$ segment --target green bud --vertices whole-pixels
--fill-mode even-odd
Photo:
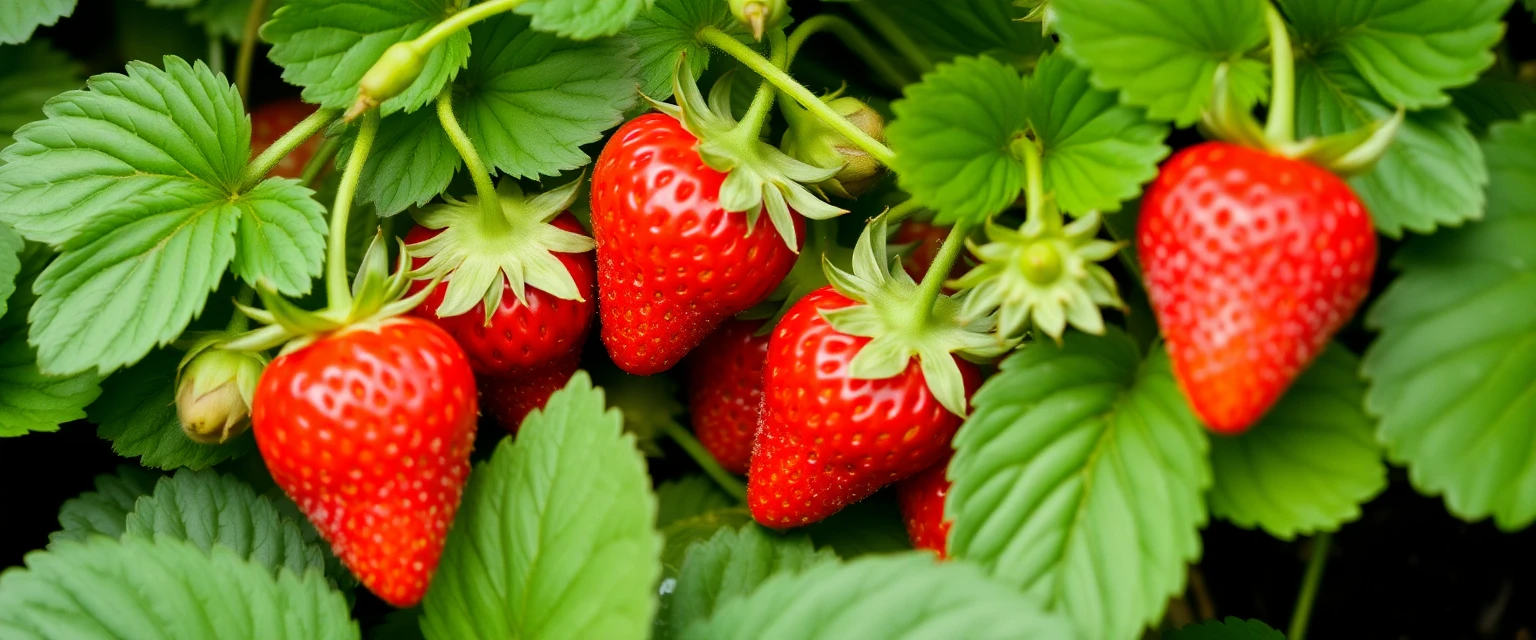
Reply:
[[[181,368],[176,401],[178,417],[184,432],[190,439],[203,444],[221,444],[249,428],[251,399],[266,361],[259,355],[211,346],[192,352]]]
[[[1048,285],[1053,283],[1062,275],[1062,261],[1061,257],[1049,240],[1034,242],[1021,253],[1020,269],[1028,280],[1038,285]]]
[[[841,166],[841,170],[833,177],[817,185],[820,189],[845,198],[854,198],[866,191],[885,175],[886,168],[870,155],[798,104],[788,99],[781,101],[783,111],[789,125],[781,144],[782,150],[791,157],[814,166],[827,168]],[[875,139],[883,142],[884,119],[879,113],[862,101],[852,97],[833,94],[822,98],[835,112]]]
[[[426,56],[416,48],[411,40],[391,45],[365,74],[359,82],[358,98],[344,116],[350,120],[385,101],[401,94],[416,81],[423,69]]]
[[[788,15],[787,0],[729,0],[729,6],[736,19],[749,27],[755,39],[760,41],[768,28],[775,26]]]

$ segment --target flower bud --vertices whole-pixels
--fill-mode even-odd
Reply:
[[[426,56],[416,48],[410,40],[391,45],[365,74],[358,83],[359,91],[357,99],[344,116],[349,120],[384,102],[401,94],[416,81],[423,69]]]
[[[184,432],[191,439],[202,444],[220,444],[243,432],[249,427],[251,398],[266,361],[256,354],[209,347],[201,350],[194,350],[182,365],[176,400],[178,417]]]
[[[884,175],[886,168],[864,150],[855,145],[807,110],[790,100],[782,100],[783,111],[789,126],[781,145],[782,150],[791,157],[818,167],[842,166],[841,170],[832,178],[816,185],[821,189],[844,198],[854,198],[868,190]],[[861,100],[847,96],[839,97],[835,94],[821,98],[838,114],[875,139],[883,142],[884,118]]]
[[[729,6],[733,15],[741,22],[749,26],[755,39],[760,41],[767,29],[777,25],[788,13],[787,0],[729,0]]]

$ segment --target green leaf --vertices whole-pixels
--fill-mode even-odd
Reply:
[[[49,26],[55,24],[59,18],[72,14],[76,5],[76,0],[27,0],[19,2],[6,2],[0,5],[0,45],[22,43],[30,39],[34,30],[40,26]]]
[[[1429,237],[1409,239],[1396,255],[1393,264],[1401,273],[1368,313],[1367,324],[1381,333],[1365,355],[1363,371],[1370,382],[1366,409],[1381,418],[1378,439],[1386,445],[1390,460],[1407,466],[1411,482],[1422,494],[1443,495],[1451,513],[1471,521],[1491,516],[1501,529],[1519,530],[1536,521],[1536,450],[1527,445],[1536,413],[1536,315],[1531,305],[1536,299],[1536,114],[1528,114],[1517,123],[1500,123],[1491,127],[1483,146],[1491,176],[1486,219],[1458,229],[1445,229]]]
[[[1330,346],[1291,387],[1258,424],[1239,436],[1211,438],[1211,461],[1214,477],[1209,502],[1212,514],[1245,528],[1259,527],[1282,541],[1322,531],[1332,531],[1360,517],[1360,506],[1386,488],[1387,472],[1381,449],[1374,439],[1374,422],[1364,411],[1365,384],[1358,378],[1359,360],[1337,344]]]
[[[897,155],[894,166],[900,186],[911,194],[915,201],[937,212],[935,219],[940,224],[963,220],[980,221],[1014,203],[1023,187],[1023,162],[1009,147],[1028,125],[1025,86],[1015,69],[990,58],[958,58],[952,63],[941,64],[921,82],[905,88],[905,98],[891,104],[896,117],[884,132]]]
[[[930,553],[909,553],[862,559],[845,564],[826,563],[797,574],[781,574],[766,581],[748,596],[724,601],[708,621],[687,628],[683,638],[719,640],[761,638],[784,640],[827,637],[902,639],[933,638],[1079,638],[1064,619],[1041,611],[1028,597],[989,579],[973,565],[959,562],[935,563]]]
[[[1171,120],[1181,128],[1195,123],[1211,98],[1214,76],[1221,63],[1229,64],[1229,82],[1240,105],[1250,106],[1261,100],[1268,87],[1267,64],[1247,55],[1267,40],[1262,0],[1051,0],[1063,51],[1091,71],[1095,88],[1118,91],[1123,102],[1146,108],[1151,119]]]
[[[713,26],[733,35],[746,43],[751,37],[729,12],[727,3],[716,0],[656,0],[654,6],[635,19],[625,36],[634,40],[637,46],[635,57],[638,63],[641,94],[662,102],[672,97],[672,75],[679,56],[686,56],[691,77],[698,79],[708,67],[711,59],[711,50],[698,40],[697,33],[706,26]]]
[[[289,295],[302,295],[310,290],[312,280],[320,275],[324,255],[327,224],[325,208],[311,197],[315,193],[296,180],[273,178],[264,181],[232,203],[238,210],[237,250],[232,265],[233,272],[249,283],[265,281],[279,291]]]
[[[169,470],[183,467],[198,470],[229,459],[247,454],[255,450],[254,437],[241,436],[221,445],[200,444],[186,437],[181,428],[174,405],[176,368],[180,358],[179,352],[164,350],[152,354],[141,362],[110,377],[103,384],[104,391],[98,400],[87,408],[88,417],[99,425],[98,436],[111,441],[113,450],[121,456],[139,457],[139,463],[147,467]]]
[[[1285,640],[1285,635],[1258,620],[1245,620],[1230,616],[1222,620],[1208,620],[1198,624],[1191,624],[1174,631],[1164,632],[1163,640]]]
[[[210,551],[216,546],[234,551],[236,555],[275,572],[282,568],[301,576],[309,569],[325,570],[325,553],[320,546],[306,542],[301,528],[297,522],[282,516],[269,499],[258,495],[250,486],[233,477],[221,475],[212,470],[192,471],[183,469],[159,482],[151,495],[140,499],[126,520],[126,533],[159,539],[167,537],[190,542],[204,551]]]
[[[0,149],[14,142],[12,135],[19,127],[43,117],[43,104],[59,93],[78,88],[83,84],[80,66],[62,53],[50,47],[46,42],[40,40],[17,46],[0,46]]]
[[[1046,46],[1040,23],[1022,21],[1030,11],[1014,0],[947,0],[939,3],[929,0],[883,0],[879,4],[882,13],[911,38],[918,49],[931,61],[942,62],[961,56],[987,55],[1023,69],[1044,51]]]
[[[735,501],[706,476],[696,474],[665,482],[656,487],[658,506],[656,525],[658,529],[664,529],[675,522],[714,511],[735,506]]]
[[[719,605],[733,598],[749,595],[766,580],[776,575],[797,573],[820,564],[837,562],[837,556],[828,551],[818,551],[806,536],[784,537],[753,523],[738,529],[723,529],[707,540],[691,545],[675,584],[662,583],[663,605],[669,615],[665,621],[658,619],[658,638],[683,631],[693,624],[707,620]]]
[[[653,529],[656,508],[643,458],[636,449],[633,437],[622,434],[620,413],[606,410],[602,392],[593,388],[587,375],[579,371],[565,387],[525,420],[515,440],[503,439],[490,460],[474,470],[436,575],[424,601],[422,628],[427,638],[438,640],[465,638],[645,638],[655,606],[661,542]]]
[[[613,35],[623,30],[643,10],[649,8],[654,0],[527,0],[516,7],[515,12],[532,17],[532,28],[542,31],[552,32],[562,37],[583,40],[603,36]]]
[[[132,511],[138,498],[151,493],[160,475],[136,465],[119,465],[115,474],[97,475],[94,481],[95,491],[87,492],[63,502],[58,515],[60,530],[50,534],[50,547],[62,541],[83,541],[95,533],[116,539],[125,533],[127,514]]]
[[[1513,0],[1282,0],[1278,2],[1298,35],[1297,49],[1319,53],[1337,52],[1345,56],[1388,104],[1403,106],[1411,110],[1448,105],[1451,97],[1442,90],[1470,83],[1495,60],[1490,48],[1499,41],[1504,31],[1500,20]]]
[[[1536,86],[1515,80],[1499,77],[1485,76],[1474,84],[1450,91],[1456,109],[1467,116],[1472,131],[1479,136],[1484,135],[1489,127],[1498,122],[1518,119],[1526,112],[1536,111]]]
[[[289,0],[260,31],[263,39],[273,44],[268,58],[284,68],[282,79],[302,87],[305,101],[331,108],[346,108],[356,100],[358,82],[391,44],[416,38],[453,12],[461,3],[457,0]],[[448,37],[426,56],[420,76],[403,93],[380,104],[381,113],[387,115],[401,110],[414,111],[433,100],[458,72],[470,54],[470,34],[461,30]]]
[[[1088,72],[1060,54],[1041,57],[1032,77],[1026,79],[1026,110],[1041,151],[1045,190],[1054,194],[1061,209],[1078,216],[1092,211],[1118,212],[1123,201],[1136,197],[1144,184],[1157,175],[1157,165],[1170,151],[1162,142],[1168,134],[1168,126],[1148,121],[1142,109],[1120,105],[1115,94],[1091,88]]]
[[[945,506],[954,523],[949,543],[952,556],[980,564],[999,580],[1018,589],[1050,610],[1066,614],[1084,638],[1132,638],[1160,617],[1170,597],[1183,589],[1187,564],[1200,556],[1199,530],[1206,521],[1204,493],[1211,483],[1207,436],[1188,408],[1173,378],[1166,353],[1158,348],[1143,361],[1133,340],[1112,326],[1104,337],[1068,332],[1061,347],[1047,341],[1035,342],[1003,362],[1000,373],[985,382],[973,400],[975,411],[957,434],[949,474],[954,481]]]
[[[1399,238],[1405,229],[1427,234],[1439,226],[1454,226],[1481,216],[1484,203],[1483,185],[1488,181],[1485,165],[1464,117],[1452,108],[1409,113],[1390,148],[1370,172],[1350,179],[1350,184],[1366,205],[1379,232]],[[1302,136],[1327,135],[1358,129],[1374,121],[1391,117],[1393,112],[1350,67],[1348,61],[1336,55],[1297,61],[1297,133]]]
[[[687,549],[695,543],[708,539],[722,529],[739,527],[754,521],[745,506],[710,511],[699,515],[687,517],[673,522],[661,529],[664,544],[661,555],[664,578],[674,578],[680,573]]]
[[[463,161],[440,124],[435,109],[422,109],[411,113],[395,115],[382,120],[374,146],[367,160],[358,186],[357,197],[362,201],[372,203],[380,216],[392,216],[411,207],[425,204],[447,189]],[[344,163],[350,155],[351,140],[355,140],[355,128],[338,155],[338,162]],[[456,105],[455,112],[460,113],[462,105]]]
[[[22,268],[20,254],[25,246],[24,240],[6,225],[0,222],[0,317],[6,316],[7,312],[9,299],[16,289],[17,281]]]
[[[100,377],[93,373],[83,373],[71,376],[46,376],[39,368],[36,350],[27,344],[25,320],[32,297],[27,290],[15,296],[15,303],[8,312],[0,316],[0,437],[20,436],[32,432],[55,432],[65,423],[87,417],[85,410],[101,393]],[[30,290],[31,272],[20,274],[22,287]],[[17,272],[24,271],[21,261],[17,259]],[[0,261],[7,254],[0,247]]]
[[[27,554],[25,569],[11,569],[0,575],[0,628],[7,639],[24,640],[67,638],[74,640],[115,640],[119,638],[217,638],[221,640],[339,640],[359,638],[357,626],[350,618],[347,602],[316,570],[300,576],[284,571],[274,576],[268,568],[246,561],[226,548],[215,548],[209,554],[186,542],[170,539],[150,540],[129,535],[121,540],[97,537],[83,543],[65,542],[50,551]]]

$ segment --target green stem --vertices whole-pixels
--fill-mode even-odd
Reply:
[[[889,166],[896,156],[889,148],[860,129],[847,119],[839,115],[828,105],[768,59],[719,29],[711,26],[701,30],[698,35],[702,41],[727,53],[761,76],[839,133],[883,164]]]
[[[891,17],[869,0],[853,3],[852,8],[878,32],[901,54],[907,59],[921,75],[933,70],[933,63],[921,49]]]
[[[974,225],[970,220],[960,220],[955,224],[941,246],[940,250],[926,272],[919,286],[915,304],[913,308],[918,315],[918,322],[926,322],[962,248]]]
[[[1265,131],[1266,136],[1271,143],[1288,143],[1294,140],[1295,103],[1294,92],[1294,57],[1285,21],[1273,4],[1266,3],[1266,20],[1272,56],[1272,91]]]
[[[900,222],[914,213],[923,209],[915,200],[910,198],[893,206],[884,214],[888,223],[893,225]]]
[[[346,257],[348,218],[360,177],[378,130],[380,117],[377,110],[371,110],[365,114],[337,189],[329,230],[326,281],[329,308],[336,310],[348,309],[353,301],[347,277]]]
[[[413,47],[419,52],[424,55],[456,33],[467,28],[475,23],[503,12],[511,10],[522,4],[526,0],[488,0],[452,15],[436,25],[412,41]]]
[[[745,503],[747,494],[745,487],[738,478],[726,471],[692,434],[675,422],[667,421],[662,423],[662,430],[680,446],[721,488],[740,502]]]
[[[268,0],[252,0],[246,16],[244,26],[237,57],[235,73],[235,83],[238,91],[244,101],[249,104],[249,88],[251,72],[254,60],[254,53],[256,44],[259,38],[258,33],[268,5]]]
[[[1034,141],[1026,136],[1020,136],[1015,141],[1013,147],[1016,154],[1023,159],[1025,169],[1026,225],[1040,229],[1060,229],[1064,224],[1059,210],[1054,207],[1047,206],[1045,189],[1043,185],[1043,172],[1040,151]]]
[[[1324,571],[1331,545],[1332,533],[1324,532],[1314,537],[1312,553],[1287,634],[1288,640],[1305,640],[1309,620]]]
[[[821,14],[799,24],[789,36],[787,57],[784,69],[788,67],[806,40],[812,35],[825,31],[838,37],[846,47],[857,55],[894,87],[902,87],[909,83],[904,76],[876,46],[852,23],[842,17],[830,14]]]
[[[208,50],[206,62],[211,70],[215,73],[222,74],[227,72],[225,59],[224,42],[221,37],[210,35],[208,39]]]
[[[342,111],[338,109],[320,109],[296,125],[276,141],[248,164],[242,176],[240,189],[242,192],[252,188],[266,176],[281,160],[311,137],[328,126],[341,115]]]
[[[233,313],[230,320],[226,326],[226,331],[231,335],[237,335],[243,333],[249,329],[249,319],[247,315],[237,308]],[[241,280],[236,297],[237,302],[242,306],[248,307],[253,304],[256,292],[253,287]]]
[[[509,230],[509,225],[500,203],[494,184],[488,170],[478,154],[472,142],[458,123],[452,107],[452,87],[447,87],[438,95],[436,108],[439,120],[450,140],[464,161],[475,186],[482,212],[488,229]]]
[[[302,170],[300,181],[304,186],[311,188],[331,159],[339,149],[341,139],[339,136],[324,139],[316,152]]]
[[[738,136],[745,146],[760,138],[762,130],[771,111],[776,95],[773,85],[763,80],[760,85],[746,113],[733,131],[734,135]],[[777,67],[783,68],[787,63],[787,48],[782,30],[775,30],[769,36],[772,61]]]

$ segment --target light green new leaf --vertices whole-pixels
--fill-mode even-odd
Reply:
[[[156,638],[242,640],[346,640],[360,637],[344,596],[330,588],[323,575],[314,570],[300,576],[284,570],[275,576],[268,568],[247,561],[226,548],[215,547],[210,554],[184,541],[128,536],[120,540],[96,536],[82,543],[63,542],[51,550],[27,554],[25,567],[0,573],[0,635],[11,640],[114,640],[122,638]]]
[[[43,105],[49,99],[60,93],[81,87],[83,82],[79,65],[49,46],[46,42],[39,40],[16,46],[0,46],[0,149],[13,143],[12,132],[24,125],[43,117]]]
[[[674,584],[663,583],[663,610],[667,613],[666,620],[658,619],[657,637],[669,637],[709,618],[719,605],[735,597],[747,596],[766,580],[776,575],[796,573],[820,564],[837,562],[837,556],[829,551],[818,551],[806,536],[785,537],[753,523],[737,529],[722,529],[710,539],[693,544],[688,550],[681,570]]]
[[[17,280],[21,273],[22,265],[19,255],[25,246],[24,240],[5,224],[0,223],[0,318],[7,314],[9,299],[16,289]]]
[[[1285,635],[1258,620],[1245,620],[1230,616],[1222,620],[1208,620],[1198,624],[1190,624],[1176,630],[1163,632],[1163,640],[1285,640]]]
[[[463,126],[485,161],[507,175],[529,178],[551,176],[586,165],[592,159],[579,147],[602,139],[603,132],[622,123],[623,112],[637,101],[631,42],[615,39],[575,42],[530,29],[528,18],[505,14],[472,26],[473,47],[469,64],[456,84],[466,89],[462,100]]]
[[[602,392],[593,388],[587,374],[579,371],[565,387],[525,420],[515,440],[503,439],[489,461],[474,469],[436,575],[425,598],[421,624],[427,638],[434,640],[473,638],[645,638],[655,608],[661,541],[653,529],[656,507],[642,455],[636,450],[633,437],[622,433],[620,413],[606,410]]]
[[[327,225],[325,208],[312,198],[313,191],[304,187],[296,180],[273,178],[264,181],[232,202],[239,214],[235,257],[230,268],[247,283],[266,282],[281,292],[291,295],[308,293],[313,279],[319,276],[325,249]]]
[[[1454,226],[1482,216],[1487,170],[1465,118],[1452,108],[1410,112],[1401,126],[1392,145],[1369,173],[1352,178],[1350,184],[1366,205],[1379,232],[1399,238],[1405,229],[1429,234],[1438,226]],[[1391,117],[1393,113],[1340,55],[1297,61],[1297,133],[1303,136],[1335,134],[1358,129],[1372,122]]]
[[[654,0],[527,0],[516,7],[515,12],[531,17],[533,29],[554,33],[562,37],[583,40],[603,36],[613,35],[623,30],[643,10],[649,8]]]
[[[1063,51],[1091,71],[1096,88],[1119,91],[1123,102],[1146,108],[1151,118],[1174,121],[1180,128],[1195,123],[1211,98],[1215,74],[1221,63],[1229,64],[1229,83],[1240,104],[1248,107],[1261,100],[1268,87],[1267,64],[1248,55],[1266,41],[1263,0],[1051,0]]]
[[[143,466],[167,470],[185,467],[196,470],[255,451],[254,437],[241,436],[221,445],[200,444],[186,437],[180,426],[174,403],[176,370],[181,354],[173,350],[162,350],[152,354],[141,362],[110,377],[102,384],[104,390],[99,399],[87,408],[88,419],[98,424],[98,437],[111,441],[114,452],[126,457],[139,457]]]
[[[1455,108],[1467,117],[1472,131],[1479,136],[1484,135],[1489,127],[1498,122],[1518,119],[1526,112],[1536,111],[1536,86],[1509,78],[1495,77],[1490,74],[1471,85],[1450,91]]]
[[[1046,49],[1046,41],[1040,23],[1022,21],[1030,10],[1014,0],[948,0],[941,2],[930,0],[879,0],[878,7],[883,15],[913,41],[919,51],[932,62],[943,62],[959,56],[984,55],[998,59],[1023,69]]]
[[[937,563],[929,553],[905,553],[861,559],[844,564],[828,562],[796,574],[781,574],[770,579],[747,596],[724,600],[707,621],[688,627],[682,637],[692,640],[745,640],[759,638],[794,640],[817,638],[877,638],[895,640],[930,638],[1047,638],[1065,640],[1082,637],[1061,617],[1040,611],[1038,604],[1023,594],[991,580],[971,564],[960,562]]]
[[[709,477],[695,473],[676,480],[664,482],[656,487],[658,507],[656,525],[658,529],[664,529],[675,522],[714,511],[735,506],[735,501],[715,484]]]
[[[137,465],[120,465],[115,474],[98,475],[94,480],[95,491],[87,492],[63,502],[58,515],[60,530],[50,534],[50,548],[63,540],[82,541],[95,533],[116,539],[125,533],[127,514],[132,511],[138,498],[151,493],[160,475]]]
[[[421,109],[411,113],[399,114],[383,119],[358,185],[357,196],[362,201],[372,203],[380,216],[388,217],[399,213],[412,206],[424,205],[448,188],[455,173],[462,164],[462,159],[441,126],[435,109]],[[344,163],[350,155],[350,143],[344,142],[337,162]],[[455,113],[462,113],[462,105],[455,105]],[[356,139],[354,129],[348,139]]]
[[[250,486],[231,476],[223,476],[212,470],[194,471],[184,469],[157,482],[152,494],[141,499],[126,517],[126,534],[160,539],[167,538],[188,541],[204,551],[211,551],[215,546],[229,549],[240,557],[275,572],[283,568],[301,576],[309,569],[325,570],[325,553],[320,546],[306,542],[300,524],[281,515],[269,498],[257,495]]]
[[[897,156],[894,165],[900,186],[922,205],[937,212],[935,220],[944,224],[964,219],[978,222],[1015,202],[1023,187],[1024,164],[1009,148],[1028,126],[1025,85],[1015,69],[990,58],[957,58],[953,63],[941,64],[921,82],[907,87],[904,98],[891,104],[897,118],[886,128],[886,135]]]
[[[1183,589],[1187,564],[1200,556],[1199,530],[1206,521],[1205,491],[1211,484],[1207,437],[1176,386],[1166,353],[1159,347],[1143,361],[1133,340],[1113,326],[1103,337],[1068,332],[1061,347],[1047,341],[1033,343],[1003,362],[1001,372],[983,384],[973,400],[975,411],[956,436],[945,512],[954,522],[948,547],[953,556],[980,564],[999,580],[1018,589],[1049,610],[1065,613],[1084,638],[1134,638],[1161,616],[1170,597]]]
[[[1055,194],[1056,201],[1063,210],[1078,216],[1095,210],[1105,212],[1119,211],[1122,202],[1138,196],[1144,183],[1157,176],[1157,165],[1170,151],[1162,142],[1169,132],[1166,125],[1147,121],[1144,109],[1120,105],[1115,94],[1090,87],[1088,72],[1060,54],[1041,57],[1032,77],[1026,78],[1026,110],[1041,151],[1045,189]]]
[[[1411,110],[1449,105],[1450,97],[1443,89],[1469,84],[1495,60],[1490,49],[1501,37],[1504,30],[1500,20],[1513,0],[1279,0],[1279,4],[1300,38],[1296,48],[1320,53],[1337,52],[1344,55],[1388,104],[1401,105]]]
[[[1369,312],[1366,323],[1381,333],[1366,354],[1362,371],[1371,382],[1366,408],[1381,418],[1378,434],[1393,461],[1407,466],[1412,484],[1425,495],[1443,495],[1451,513],[1471,521],[1491,516],[1500,528],[1517,531],[1536,521],[1536,452],[1528,444],[1536,428],[1536,114],[1528,114],[1517,123],[1500,123],[1491,127],[1483,147],[1491,174],[1486,218],[1459,229],[1445,229],[1430,237],[1410,239],[1397,253],[1393,265],[1401,274]]]
[[[624,35],[638,45],[635,55],[638,64],[641,94],[662,102],[672,97],[672,76],[679,56],[686,56],[691,76],[696,80],[706,70],[711,59],[711,50],[698,40],[697,32],[707,26],[715,27],[749,42],[751,37],[731,14],[726,3],[715,0],[656,0],[654,5],[638,17]]]
[[[284,68],[282,79],[305,88],[301,92],[305,101],[331,108],[346,108],[356,100],[358,82],[391,44],[416,38],[442,20],[461,4],[458,0],[290,0],[261,28],[261,38],[273,44],[268,58]],[[432,49],[425,60],[420,76],[403,93],[382,103],[379,108],[386,115],[402,110],[413,111],[432,101],[463,66],[470,52],[470,34],[460,30]]]
[[[1386,488],[1387,471],[1381,448],[1374,439],[1374,422],[1364,411],[1365,384],[1358,378],[1359,360],[1339,345],[1332,345],[1302,374],[1260,422],[1239,436],[1211,438],[1211,459],[1214,481],[1208,498],[1212,514],[1246,528],[1259,527],[1281,540],[1337,529],[1343,524],[1360,518],[1360,506]]]
[[[49,26],[55,24],[59,18],[72,14],[76,6],[77,0],[21,0],[0,3],[0,45],[23,43],[30,39],[34,30],[40,26]]]

